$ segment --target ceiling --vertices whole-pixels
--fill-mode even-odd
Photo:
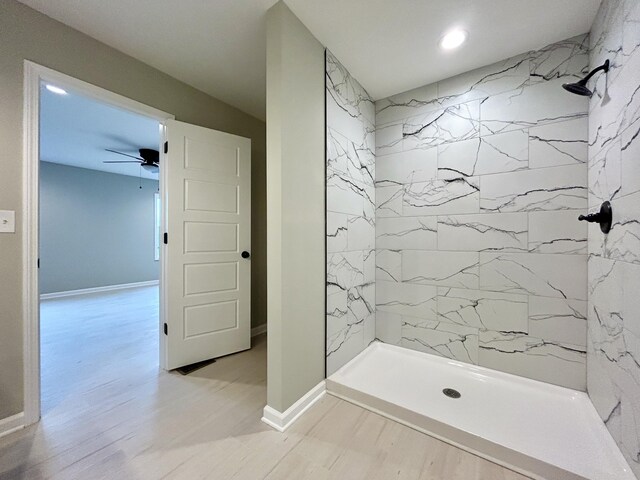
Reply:
[[[376,100],[420,86],[588,31],[601,0],[286,0],[287,4],[320,41],[332,51]],[[20,0],[25,4],[42,12],[260,119],[265,120],[265,96],[265,13],[277,0],[44,0]],[[469,31],[469,41],[458,51],[443,53],[437,43],[444,32],[455,25]]]
[[[160,124],[152,119],[122,110],[70,92],[66,95],[53,94],[42,86],[41,91],[40,130],[40,160],[49,162],[119,174],[158,180],[158,175],[147,171],[134,163],[118,164],[104,164],[103,161],[112,161],[129,160],[125,157],[105,151],[108,148],[132,155],[138,155],[138,148],[150,148],[158,150],[160,142]]]

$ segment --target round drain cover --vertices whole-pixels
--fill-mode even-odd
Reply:
[[[446,388],[442,390],[445,396],[456,399],[461,397],[461,395],[457,390],[450,388]]]

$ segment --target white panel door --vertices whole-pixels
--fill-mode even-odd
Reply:
[[[250,140],[245,138],[171,120],[166,123],[167,152],[162,163],[166,198],[165,229],[167,233],[164,264],[164,319],[163,366],[169,370],[250,348],[250,256],[250,197],[251,177]]]

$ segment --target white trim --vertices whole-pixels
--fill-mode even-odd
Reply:
[[[143,287],[152,286],[159,286],[159,280],[153,280],[151,281],[137,282],[133,283],[112,285],[67,291],[49,293],[40,295],[40,300],[43,300],[75,296],[98,293]]]
[[[164,121],[176,118],[170,114],[72,77],[29,61],[24,60],[23,107],[23,143],[22,216],[23,308],[24,404],[24,425],[31,425],[40,419],[40,338],[38,273],[37,264],[39,245],[38,223],[39,219],[39,116],[40,82],[46,82],[114,106],[155,119],[161,123],[161,138],[164,143]],[[164,321],[163,293],[161,288],[160,297],[160,325]],[[164,198],[164,182],[161,168],[160,175],[160,188]],[[165,273],[165,269],[161,267],[161,279]]]
[[[267,324],[265,321],[265,323],[251,329],[251,337],[254,337],[263,334],[267,332]]]
[[[14,432],[19,430],[25,427],[24,416],[24,411],[1,420],[0,421],[0,438]]]
[[[314,387],[290,407],[283,413],[281,413],[268,405],[264,407],[263,416],[261,420],[268,425],[280,432],[284,432],[288,428],[304,413],[313,405],[325,395],[326,391],[325,379],[318,384]]]

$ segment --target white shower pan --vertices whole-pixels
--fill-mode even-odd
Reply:
[[[391,345],[375,342],[353,360],[327,379],[327,392],[531,477],[541,479],[636,480],[621,453],[585,393]],[[455,389],[461,394],[461,398],[451,398],[442,393],[445,388]]]

